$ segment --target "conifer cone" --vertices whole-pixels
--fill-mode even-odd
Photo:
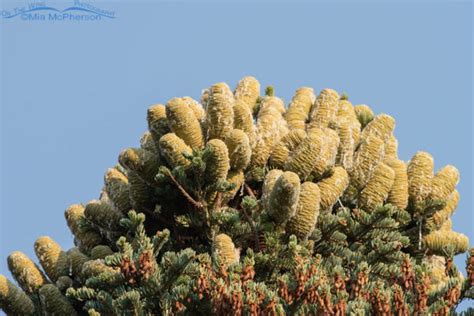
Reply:
[[[130,190],[128,178],[121,172],[116,168],[109,168],[106,173],[104,177],[105,190],[110,199],[116,208],[125,214],[131,209],[131,205],[129,196],[130,194]]]
[[[61,247],[53,240],[50,237],[44,236],[37,239],[34,246],[35,253],[39,260],[42,267],[51,281],[55,282],[60,276],[67,276],[69,273],[69,259],[67,253],[63,251]]]
[[[167,102],[166,110],[166,114],[171,131],[183,140],[189,147],[196,149],[201,149],[204,145],[204,140],[203,135],[199,121],[199,118],[203,116],[199,111],[198,105],[192,102],[188,99],[180,98],[174,98]],[[194,104],[194,111],[191,107],[190,104]],[[195,112],[198,112],[199,117],[196,116]]]
[[[36,292],[42,286],[48,282],[42,271],[39,268],[28,256],[23,253],[18,251],[13,251],[8,257],[8,267],[12,274],[14,278],[20,286],[27,294],[31,294]]]
[[[74,247],[67,251],[70,263],[69,269],[70,267],[70,273],[73,277],[80,276],[80,274],[82,270],[83,264],[89,260],[91,259],[85,254],[80,251],[77,247]]]
[[[287,229],[290,234],[295,234],[300,239],[306,239],[312,232],[316,224],[319,213],[320,199],[320,191],[317,184],[310,182],[304,182],[301,186],[299,198],[296,213],[289,221],[288,224]]]
[[[207,181],[211,184],[215,183],[219,180],[226,179],[230,166],[229,153],[227,147],[224,142],[218,139],[212,139],[207,143],[206,148],[209,153],[206,160],[206,164],[207,166],[206,171]]]
[[[282,173],[275,183],[271,192],[269,200],[267,212],[277,224],[282,224],[295,214],[296,209],[300,192],[300,180],[297,174],[287,171]]]
[[[153,185],[155,182],[155,177],[158,172],[159,168],[159,162],[156,157],[153,153],[140,148],[129,148],[122,151],[119,156],[119,161],[120,165],[126,169],[134,172],[142,178],[146,183]]]
[[[361,130],[361,124],[358,119],[354,106],[348,100],[340,99],[338,105],[338,109],[336,117],[335,129],[338,130],[338,126],[348,124],[351,128],[351,134],[354,145],[353,146],[353,152],[357,144],[359,143]]]
[[[350,101],[349,100],[340,98],[338,102],[338,109],[336,115],[336,119],[339,120],[347,120],[351,122],[353,124],[357,126],[358,125],[360,131],[360,123],[357,117],[354,107]]]
[[[232,132],[234,121],[233,123],[234,117],[233,108],[235,100],[233,95],[228,85],[224,83],[219,83],[214,85],[210,89],[209,98],[207,103],[206,112],[208,124],[208,133],[207,138],[210,139],[215,139],[214,138],[223,140]]]
[[[263,209],[268,209],[270,200],[271,193],[274,187],[276,182],[278,179],[283,173],[283,171],[278,169],[271,169],[266,175],[262,188],[261,204]]]
[[[443,168],[437,172],[435,176],[433,177],[431,187],[430,198],[434,200],[447,200],[455,189],[459,181],[459,171],[454,166],[448,165]]]
[[[105,245],[98,245],[91,249],[90,256],[92,260],[100,259],[104,259],[106,256],[111,255],[114,253],[110,247]]]
[[[256,132],[255,127],[253,121],[253,117],[252,112],[246,103],[240,100],[236,100],[234,104],[233,110],[234,114],[234,128],[239,129],[245,132],[249,139],[250,145],[251,143],[252,147],[255,141]]]
[[[206,113],[201,103],[188,96],[184,96],[186,97],[182,97],[182,99],[187,106],[190,107],[193,112],[195,117],[197,118],[200,123],[205,119]]]
[[[97,276],[103,273],[117,273],[119,272],[110,267],[105,264],[103,259],[97,259],[95,260],[90,260],[85,262],[82,266],[81,272],[81,276],[83,280],[86,280],[91,277]]]
[[[349,184],[349,178],[348,174],[344,168],[340,167],[335,167],[332,175],[318,182],[318,186],[320,190],[321,200],[321,205],[320,209],[323,211],[328,210],[333,206],[342,195],[347,188]]]
[[[294,129],[284,136],[280,141],[274,148],[270,157],[269,163],[272,167],[277,168],[283,168],[286,161],[288,160],[290,153],[294,151],[301,143],[306,136],[306,132],[302,129]]]
[[[100,201],[92,200],[86,206],[84,212],[85,218],[91,223],[98,228],[109,231],[120,231],[120,221],[123,216],[121,212],[115,209],[110,205]]]
[[[85,221],[84,209],[85,210],[83,206],[79,204],[75,204],[68,207],[65,212],[65,217],[69,228],[75,238],[76,244],[81,248],[86,250],[91,248],[98,244],[102,241],[102,236],[96,231],[90,229],[86,229],[80,225],[81,221]]]
[[[395,127],[395,120],[391,116],[384,114],[380,114],[368,123],[362,131],[361,136],[361,140],[365,140],[369,135],[375,136],[385,141],[386,141],[390,138]]]
[[[147,112],[147,116],[148,128],[151,134],[154,141],[156,147],[158,147],[159,141],[162,136],[170,132],[168,121],[166,115],[166,107],[162,104],[157,104],[150,107]]]
[[[314,167],[312,173],[316,179],[323,178],[334,166],[336,161],[339,144],[339,137],[336,131],[325,127],[322,131],[324,133],[324,137],[322,139],[322,151],[320,155],[316,159]],[[312,129],[308,130],[308,134],[312,133]],[[319,128],[317,133],[319,137]]]
[[[263,98],[257,118],[257,125],[256,123],[257,130],[256,137],[252,153],[251,163],[251,177],[260,180],[259,176],[252,173],[259,169],[261,169],[265,167],[272,151],[277,143],[278,144],[280,140],[287,132],[286,122],[283,118],[282,113],[284,113],[284,105],[281,99],[269,96]]]
[[[29,297],[20,289],[12,283],[4,276],[0,274],[0,308],[4,311],[9,315],[32,315],[35,311],[35,307],[33,303]]]
[[[310,120],[309,124],[310,128],[315,127],[323,128],[329,126],[329,124],[335,120],[338,109],[338,104],[340,97],[337,92],[331,89],[323,89],[317,97],[311,111]]]
[[[339,146],[336,160],[337,164],[343,166],[347,171],[351,171],[353,167],[354,152],[359,141],[361,124],[359,122],[355,113],[354,108],[350,102],[346,100],[339,100],[339,106],[334,127],[338,134],[339,138]]]
[[[292,99],[285,114],[285,119],[287,122],[290,129],[299,129],[304,130],[311,108],[315,101],[316,97],[312,88],[306,87],[301,87],[296,90],[295,94]]]
[[[217,255],[223,264],[227,265],[236,264],[239,260],[239,255],[232,240],[228,235],[224,234],[220,234],[215,237],[214,246]]]
[[[186,167],[190,164],[189,160],[185,158],[184,154],[190,155],[192,153],[192,149],[180,138],[174,133],[169,133],[162,136],[159,141],[159,146],[161,154],[172,168],[179,166]]]
[[[275,96],[271,95],[268,95],[263,97],[260,103],[260,105],[258,113],[258,119],[262,119],[264,117],[268,115],[278,115],[271,112],[274,110],[281,115],[285,114],[286,110],[283,100]]]
[[[418,210],[421,206],[421,203],[428,197],[431,192],[433,173],[434,164],[433,157],[428,153],[420,151],[415,154],[410,161],[407,168],[409,185],[409,199],[414,208]]]
[[[45,311],[52,315],[77,315],[76,311],[65,296],[63,296],[57,287],[51,284],[46,284],[40,289],[39,294]]]
[[[236,170],[244,170],[249,165],[251,157],[252,152],[248,136],[241,130],[238,129],[234,129],[224,143],[227,145],[230,162],[231,169]]]
[[[285,170],[294,172],[302,179],[306,179],[316,167],[316,163],[318,162],[318,158],[323,155],[324,145],[324,133],[322,129],[316,128],[311,129],[311,133],[306,136],[298,147],[293,151],[288,159],[285,164],[284,168]]]
[[[260,95],[260,85],[259,81],[255,78],[250,76],[248,76],[241,79],[238,83],[236,88],[234,92],[235,100],[238,101],[243,101],[252,112],[257,105],[257,101]]]
[[[383,160],[384,154],[384,144],[383,140],[373,135],[369,135],[361,144],[356,152],[355,151],[354,167],[351,174],[351,179],[354,185],[360,190],[365,186],[375,170],[378,164]]]
[[[129,193],[130,203],[133,209],[139,212],[150,213],[155,209],[154,192],[155,192],[154,188],[150,186],[139,176],[134,172],[130,170],[127,174],[129,181]],[[98,244],[97,242],[94,246]]]
[[[367,211],[373,211],[377,206],[382,206],[384,202],[387,198],[394,182],[395,177],[395,173],[390,167],[383,163],[380,163],[377,167],[365,188],[361,191],[360,198],[360,207]]]
[[[446,222],[456,209],[459,202],[460,196],[458,191],[454,190],[448,198],[444,207],[444,208],[436,212],[432,217],[427,219],[427,226],[433,229],[438,229],[445,222]]]
[[[461,233],[454,232],[448,229],[441,229],[430,233],[423,238],[423,243],[425,247],[435,254],[444,255],[444,251],[446,251],[448,245],[454,247],[455,254],[464,253],[469,247],[469,242],[468,237]]]
[[[393,185],[389,193],[388,197],[387,202],[395,206],[400,209],[405,209],[408,204],[408,180],[407,169],[406,164],[402,161],[398,159],[392,159],[386,162],[392,168],[395,173],[395,177]]]
[[[355,144],[353,140],[353,129],[351,124],[349,120],[338,120],[337,130],[340,141],[339,143],[338,154],[336,158],[338,164],[342,166],[347,170],[351,170],[353,166],[353,155],[355,147]]]

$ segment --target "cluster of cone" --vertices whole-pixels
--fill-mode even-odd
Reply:
[[[312,88],[304,87],[297,89],[288,106],[268,88],[265,95],[260,96],[260,84],[254,77],[245,77],[237,85],[233,92],[226,83],[218,83],[203,91],[200,102],[188,97],[170,99],[166,105],[158,104],[149,108],[147,116],[149,130],[142,136],[140,148],[128,148],[119,155],[119,164],[105,173],[105,185],[99,200],[94,200],[84,205],[72,205],[65,212],[67,223],[74,236],[76,247],[66,251],[49,237],[42,237],[37,240],[34,248],[42,269],[23,253],[14,251],[8,258],[9,268],[19,287],[0,275],[0,307],[10,314],[33,314],[37,299],[46,312],[61,315],[76,313],[64,295],[65,290],[75,282],[84,282],[89,277],[110,268],[104,264],[103,259],[114,252],[110,249],[121,233],[120,221],[131,209],[151,215],[161,204],[155,191],[159,183],[156,176],[163,165],[170,169],[189,168],[194,151],[205,151],[205,182],[211,184],[225,181],[235,185],[223,195],[208,193],[200,205],[214,205],[218,198],[222,206],[233,199],[246,182],[263,183],[259,203],[263,216],[287,234],[294,234],[300,239],[308,238],[314,230],[320,212],[330,212],[334,205],[344,199],[352,199],[359,208],[369,212],[387,202],[401,209],[410,210],[412,217],[421,219],[432,201],[443,203],[444,207],[436,212],[426,223],[429,233],[423,235],[420,244],[433,257],[447,247],[455,247],[455,253],[465,252],[468,247],[468,237],[452,231],[450,218],[460,198],[456,187],[460,174],[454,166],[446,166],[434,174],[433,158],[427,152],[417,152],[408,163],[399,159],[397,153],[397,140],[394,135],[395,120],[387,114],[375,115],[367,105],[352,105],[347,98],[330,89],[324,89],[317,96]],[[228,265],[239,262],[239,254],[231,238],[223,233],[213,237],[214,252]]]

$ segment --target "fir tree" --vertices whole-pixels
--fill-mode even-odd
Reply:
[[[148,108],[148,130],[141,139],[139,147],[126,149],[120,153],[117,165],[107,170],[99,199],[67,207],[64,217],[74,237],[75,248],[64,250],[51,237],[40,237],[34,244],[40,266],[19,251],[8,256],[8,266],[18,286],[0,275],[0,306],[8,315],[370,315],[450,315],[462,300],[474,299],[474,248],[469,251],[465,278],[453,263],[453,256],[468,251],[468,237],[452,230],[450,217],[457,207],[459,173],[455,167],[447,166],[434,173],[434,161],[429,153],[419,152],[407,163],[398,158],[394,118],[385,114],[375,115],[367,105],[352,105],[347,96],[326,88],[317,96],[311,87],[299,88],[287,107],[270,86],[261,97],[259,81],[252,77],[244,77],[233,92],[226,83],[218,83],[203,91],[200,103],[189,97],[171,99],[166,105],[158,104]],[[464,313],[471,316],[474,311],[470,309]]]

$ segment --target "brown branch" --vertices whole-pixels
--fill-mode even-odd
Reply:
[[[222,192],[218,192],[216,198],[215,203],[213,209],[219,210],[221,208],[222,204],[222,197],[223,193]]]
[[[191,196],[179,183],[171,173],[172,172],[168,172],[168,175],[171,180],[186,199],[194,206],[199,209],[202,209],[203,207],[202,203],[195,200]]]
[[[256,196],[254,192],[251,188],[247,183],[244,183],[244,187],[248,195],[249,195],[254,198],[256,198]]]

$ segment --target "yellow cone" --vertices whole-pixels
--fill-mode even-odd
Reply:
[[[223,140],[230,134],[233,128],[233,124],[234,117],[233,108],[235,100],[231,91],[227,84],[223,83],[217,83],[210,88],[210,92],[206,110],[206,114],[208,131],[207,138],[212,139],[216,138]]]
[[[250,145],[249,139],[246,133],[238,129],[234,129],[226,140],[225,142],[227,146],[230,160],[230,165],[231,169],[236,170],[242,170],[246,169],[250,162],[252,151]]]
[[[28,256],[23,253],[18,251],[15,251],[9,255],[7,260],[8,264],[8,267],[14,278],[20,286],[26,293],[31,294],[36,292],[43,285],[48,282],[44,274],[39,268]]]
[[[383,160],[384,150],[384,144],[383,140],[373,135],[369,135],[362,143],[359,147],[355,154],[354,159],[354,167],[351,173],[351,179],[353,184],[360,190],[367,184],[368,180],[372,175],[375,169],[379,163]]]
[[[388,196],[395,179],[395,173],[392,168],[385,164],[381,162],[377,167],[372,176],[365,187],[361,192],[359,200],[359,204],[362,209],[369,212],[373,211],[377,207],[383,205]]]
[[[408,204],[408,180],[407,169],[406,164],[402,161],[398,159],[392,159],[387,162],[388,166],[390,166],[395,173],[395,177],[394,182],[386,202],[395,206],[400,209],[405,209]]]
[[[192,150],[184,141],[173,133],[169,133],[162,136],[159,142],[160,151],[162,155],[166,160],[171,167],[174,168],[178,166],[182,166],[185,167],[189,166],[190,162],[189,160],[185,158],[183,154],[191,154]]]
[[[316,98],[313,89],[308,87],[302,87],[297,89],[291,101],[285,114],[285,119],[287,122],[290,129],[300,129],[304,130],[306,122],[308,119],[309,113],[314,102]]]
[[[365,140],[369,135],[375,136],[385,141],[390,138],[395,127],[395,122],[394,118],[389,115],[385,114],[381,114],[377,116],[369,123],[368,123],[362,131],[361,136],[361,140]]]
[[[410,201],[416,210],[418,210],[424,200],[428,197],[431,192],[431,186],[433,177],[433,173],[434,163],[432,156],[428,153],[419,151],[415,154],[410,161],[407,168],[409,185],[409,197]]]
[[[183,140],[190,148],[201,149],[204,145],[204,140],[203,135],[199,121],[190,105],[189,100],[182,98],[174,98],[167,102],[166,113],[171,131]]]
[[[69,259],[67,253],[63,251],[61,247],[53,240],[49,237],[45,236],[37,239],[34,245],[34,249],[37,256],[40,262],[42,267],[46,273],[49,278],[54,282],[61,276],[69,275]]]
[[[248,76],[241,79],[238,83],[236,88],[234,92],[235,98],[237,100],[245,102],[245,103],[250,110],[253,110],[255,107],[258,99],[260,95],[260,85],[259,81],[255,78],[250,76]]]
[[[215,237],[214,245],[215,251],[221,262],[226,265],[231,265],[239,262],[239,255],[232,240],[228,235],[224,234],[220,234]]]
[[[348,186],[349,184],[349,177],[347,172],[344,168],[340,167],[335,167],[333,173],[330,177],[324,179],[317,183],[320,190],[321,202],[320,210],[329,210],[337,201],[342,195]]]
[[[267,212],[277,224],[282,224],[295,214],[296,209],[300,192],[300,180],[297,174],[289,171],[286,171],[277,179],[270,195]]]
[[[212,139],[207,143],[206,148],[209,152],[206,161],[206,174],[207,180],[211,185],[221,179],[226,179],[230,166],[229,155],[227,147],[224,142],[218,139]]]
[[[290,154],[298,147],[306,136],[306,132],[302,129],[292,129],[288,134],[283,137],[280,141],[274,148],[270,157],[270,165],[274,168],[283,168],[285,164],[289,158]]]
[[[306,136],[301,143],[290,155],[284,167],[285,170],[295,172],[302,179],[306,179],[315,168],[319,158],[322,156],[324,148],[324,131],[318,128],[313,128],[311,133]]]
[[[296,235],[301,240],[306,239],[313,231],[319,215],[320,199],[320,191],[317,184],[310,182],[306,182],[301,185],[301,188],[296,213],[289,221],[287,227],[288,233]]]
[[[262,188],[262,193],[260,201],[263,209],[268,209],[270,198],[271,193],[275,184],[278,179],[283,173],[283,171],[278,169],[272,169],[266,174],[264,182]]]
[[[436,200],[447,200],[454,190],[459,181],[459,176],[460,178],[459,171],[454,166],[448,165],[443,168],[437,172],[432,181],[432,185],[430,194],[430,198]]]
[[[309,127],[319,127],[321,128],[330,126],[328,125],[335,120],[338,109],[338,103],[340,98],[338,94],[335,90],[329,89],[323,89],[317,97],[311,111],[310,118]]]

